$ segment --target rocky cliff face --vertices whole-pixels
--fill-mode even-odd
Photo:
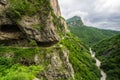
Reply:
[[[69,53],[69,50],[68,50],[61,45],[56,45],[57,41],[58,43],[66,33],[68,31],[67,26],[65,21],[61,16],[59,5],[57,0],[10,0],[0,0],[0,46],[2,46],[4,47],[0,47],[0,50],[6,50],[4,51],[0,51],[0,59],[4,57],[5,58],[10,59],[12,60],[14,64],[19,64],[27,66],[34,65],[40,65],[44,66],[45,70],[42,72],[37,73],[36,77],[38,78],[34,78],[39,80],[39,79],[43,78],[46,80],[54,80],[58,79],[62,80],[64,79],[68,80],[72,79],[73,76],[74,78],[74,71],[71,64],[70,65],[68,57]],[[11,48],[7,47],[10,46]],[[45,48],[40,48],[43,47]],[[48,47],[49,45],[49,49]]]
[[[69,32],[65,19],[61,17],[61,13],[60,8],[58,2],[58,0],[50,0],[50,1],[52,8],[53,9],[55,14],[59,19],[60,25],[61,23],[63,27],[64,25],[63,29],[63,32],[64,34],[68,32]]]
[[[18,7],[19,5],[21,6],[22,4],[18,4],[11,1],[3,0],[1,0],[0,3],[0,36],[1,34],[0,41],[6,42],[4,41],[7,40],[14,40],[17,42],[13,42],[18,44],[20,41],[25,39],[29,42],[31,39],[36,41],[36,42],[39,46],[46,45],[49,43],[51,44],[51,45],[56,43],[60,40],[60,36],[57,31],[66,33],[65,32],[66,27],[64,28],[64,25],[66,25],[65,21],[61,21],[63,19],[58,18],[61,16],[59,5],[57,0],[50,0],[50,3],[51,7],[49,6],[47,6],[45,9],[44,5],[42,4],[48,3],[45,5],[50,5],[49,4],[47,1],[44,1],[44,3],[41,2],[40,5],[43,5],[43,7],[37,11],[33,14],[29,16],[29,14],[23,13],[19,11],[20,7]],[[30,6],[35,7],[37,7],[32,5],[35,4],[36,1],[31,1],[27,0],[29,1],[25,3],[30,5],[25,7],[28,7],[28,11]],[[57,26],[56,23],[52,21],[54,21],[55,18],[57,22],[60,19],[60,22]],[[63,28],[61,29],[59,29],[59,25],[61,25]],[[53,9],[53,12],[51,9],[49,10],[47,9],[51,8]],[[53,17],[54,13],[57,17]],[[24,46],[29,46],[27,44],[27,43]],[[24,1],[21,1],[21,3],[24,3]],[[19,17],[19,20],[15,18]],[[3,43],[6,45],[7,45],[7,43]],[[20,45],[23,46],[23,45],[22,44]],[[24,34],[24,39],[23,37]],[[18,6],[16,6],[17,4]],[[9,28],[9,32],[8,30]],[[14,37],[13,35],[14,33]],[[22,34],[19,34],[20,33]]]
[[[42,10],[38,10],[41,12],[37,12],[35,13],[31,16],[26,15],[26,14],[24,15],[20,14],[20,12],[16,10],[20,8],[14,8],[16,9],[12,14],[12,7],[10,6],[14,6],[17,7],[14,2],[14,0],[11,4],[10,1],[2,0],[0,2],[0,32],[2,36],[1,35],[0,41],[7,40],[5,39],[10,40],[14,40],[18,41],[22,39],[17,37],[21,37],[19,36],[12,36],[13,32],[15,34],[13,35],[18,35],[18,32],[20,32],[26,36],[25,38],[29,41],[31,39],[36,41],[39,45],[46,44],[50,43],[53,44],[59,41],[60,39],[57,28],[58,27],[54,24],[53,19],[54,19],[52,15],[51,15],[53,11],[52,10],[48,12],[44,13],[41,13]],[[52,1],[54,2],[51,2],[52,7],[56,16],[60,16],[60,12],[59,7],[57,1]],[[15,20],[15,18],[17,17],[16,13],[17,11],[17,14],[21,15],[21,16],[19,20]],[[32,5],[34,1],[32,2],[27,2]],[[43,11],[45,9],[47,9],[43,7]],[[8,30],[8,26],[10,30],[9,32]],[[9,33],[9,36],[6,35]],[[20,29],[19,30],[19,31],[16,30]],[[56,8],[57,10],[54,9]],[[16,14],[16,17],[14,17],[15,16]],[[16,43],[18,43],[17,41]],[[15,4],[12,4],[13,3]]]
[[[67,24],[70,28],[72,26],[76,26],[80,27],[84,25],[82,20],[81,17],[77,16],[75,16],[67,20]]]
[[[71,64],[69,62],[69,57],[68,59],[69,52],[68,50],[64,48],[63,50],[63,46],[59,45],[61,46],[57,46],[46,48],[30,48],[26,47],[22,48],[11,48],[13,47],[9,48],[9,49],[4,47],[5,51],[0,51],[0,58],[4,58],[3,57],[8,59],[13,60],[14,65],[15,64],[18,63],[23,65],[26,66],[35,65],[39,65],[44,66],[45,69],[41,72],[38,72],[36,76],[39,79],[37,80],[41,79],[40,80],[44,78],[44,80],[57,80],[55,79],[64,80],[62,79],[68,80],[72,79],[73,76],[74,78],[74,71]],[[2,48],[0,47],[1,50],[4,48]]]
[[[58,17],[61,16],[60,8],[57,0],[50,0],[51,5],[54,11],[54,12]]]

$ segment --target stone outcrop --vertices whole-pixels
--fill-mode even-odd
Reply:
[[[45,48],[43,49],[39,49],[41,50],[36,53],[33,53],[31,57],[30,55],[29,57],[24,55],[25,53],[21,53],[20,51],[18,55],[16,55],[16,53],[9,51],[11,52],[0,52],[0,57],[5,57],[9,59],[16,60],[14,63],[17,63],[22,64],[27,66],[34,65],[39,65],[44,66],[45,70],[37,74],[36,78],[40,79],[43,78],[46,80],[57,80],[57,79],[61,80],[65,79],[66,80],[72,80],[70,79],[74,78],[74,71],[71,64],[69,62],[69,52],[65,47],[64,50],[62,46],[54,46],[54,47],[46,49]],[[24,52],[24,51],[30,49],[28,48],[19,48]]]
[[[32,17],[26,16],[25,15],[19,23],[21,27],[21,30],[24,31],[24,32],[26,35],[28,39],[33,39],[34,40],[41,46],[42,43],[47,43],[45,44],[50,43],[55,43],[59,41],[59,35],[58,35],[56,26],[53,24],[52,20],[53,18],[49,15],[44,22],[43,24],[43,21],[39,19],[38,15],[36,15]]]
[[[57,17],[61,16],[60,8],[58,2],[58,0],[50,0],[51,5],[53,10],[54,10],[55,15],[59,16]]]
[[[64,18],[61,17],[60,20],[60,24],[64,26],[63,28],[64,28],[62,31],[65,35],[66,33],[71,31],[69,30],[66,22]]]
[[[69,30],[66,23],[65,19],[61,17],[60,6],[59,8],[58,0],[50,0],[51,5],[55,14],[59,19],[60,24],[65,27],[62,28],[64,28],[62,33],[65,34],[68,32],[69,32]]]
[[[20,35],[18,36],[18,34],[19,32],[16,33],[16,32],[8,32],[4,33],[1,29],[3,27],[5,28],[6,27],[6,31],[7,30],[7,27],[6,26],[3,25],[5,25],[9,26],[10,25],[11,27],[15,25],[19,28],[21,33],[25,34],[23,35],[25,39],[29,41],[31,39],[37,41],[35,42],[39,44],[38,45],[42,46],[42,44],[47,45],[48,43],[53,44],[57,43],[60,39],[58,32],[57,27],[54,23],[53,21],[54,17],[50,15],[52,14],[50,13],[48,13],[47,16],[44,16],[40,18],[40,16],[37,12],[35,16],[30,17],[26,15],[21,18],[21,20],[17,21],[13,19],[12,19],[6,15],[6,11],[8,7],[9,9],[9,5],[8,4],[6,4],[10,2],[6,0],[1,0],[0,2],[0,31],[1,35],[0,33],[1,36],[0,41],[5,40],[6,37],[7,41],[8,39],[11,40],[21,40],[17,37],[21,37],[20,36]],[[57,17],[61,16],[60,7],[59,9],[58,1],[56,0],[50,0],[51,6],[54,12],[54,13]],[[60,24],[64,24],[63,21],[62,23],[58,23]],[[7,39],[7,35],[9,36]],[[3,32],[4,34],[4,36],[3,36]],[[14,37],[13,34],[13,33],[14,33]],[[4,40],[3,38],[3,37],[4,37]]]
[[[80,27],[84,25],[82,20],[81,17],[77,16],[75,16],[67,20],[67,24],[70,28],[72,26],[76,26]]]
[[[0,0],[0,4],[5,7],[7,4],[7,0]]]
[[[62,79],[70,80],[73,76],[74,78],[74,71],[71,64],[70,65],[68,57],[69,53],[68,55],[69,51],[67,50],[61,50],[59,51],[53,52],[52,56],[51,57],[51,64],[49,64],[47,72],[45,72],[45,77],[46,75],[47,80]]]
[[[9,7],[9,1],[5,0],[1,0],[0,3],[0,32],[1,38],[0,36],[0,41],[6,40],[10,41],[12,40],[19,41],[22,39],[18,37],[22,37],[24,36],[24,37],[29,44],[29,40],[35,40],[38,45],[41,46],[46,45],[44,46],[48,45],[48,46],[52,45],[56,43],[60,40],[60,35],[59,37],[58,31],[59,26],[54,23],[53,21],[55,17],[53,17],[51,12],[47,13],[47,15],[41,14],[40,16],[40,13],[37,13],[33,16],[28,16],[26,15],[22,16],[20,20],[18,21],[14,20],[14,18],[12,18],[7,15],[6,14],[7,10]],[[59,32],[63,33],[63,35],[70,30],[67,29],[67,27],[66,23],[64,19],[60,17],[61,15],[60,8],[57,0],[50,0],[50,3],[54,13],[57,17],[57,18],[59,25],[63,26],[62,30],[60,31]],[[9,32],[7,31],[3,32],[2,29],[2,28],[6,29],[4,30],[11,29],[5,26],[15,27],[14,26],[20,29],[18,30],[20,31],[17,31],[13,30],[13,32]],[[22,36],[18,33],[24,34]],[[13,35],[14,32],[14,37]],[[8,36],[10,37],[7,37]]]

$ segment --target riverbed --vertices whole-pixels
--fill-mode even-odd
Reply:
[[[93,57],[96,61],[96,65],[100,71],[101,72],[101,76],[100,80],[106,80],[107,75],[106,74],[100,67],[101,65],[101,61],[96,58],[95,55],[95,51],[94,53],[90,47],[90,51],[91,57]]]

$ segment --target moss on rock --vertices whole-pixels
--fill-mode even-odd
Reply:
[[[19,19],[24,15],[32,16],[38,13],[40,13],[40,16],[41,14],[46,16],[47,15],[51,12],[52,8],[51,9],[50,2],[47,0],[35,0],[31,2],[30,0],[9,0],[9,6],[7,10],[6,9],[6,13],[10,18],[15,19]]]

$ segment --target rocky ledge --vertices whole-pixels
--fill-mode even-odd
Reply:
[[[36,45],[43,46],[50,46],[56,43],[60,40],[60,32],[61,34],[65,33],[66,29],[66,24],[64,20],[65,19],[60,18],[61,15],[60,10],[58,3],[58,1],[56,0],[44,1],[39,4],[40,5],[44,5],[39,8],[41,9],[36,10],[34,14],[32,13],[35,11],[29,11],[29,8],[32,7],[34,8],[32,9],[38,9],[33,5],[37,5],[35,0],[33,1],[29,1],[24,2],[24,0],[20,2],[23,3],[24,3],[28,5],[26,9],[25,9],[26,11],[22,10],[19,6],[19,5],[23,5],[24,4],[16,3],[15,4],[15,0],[11,1],[13,0],[0,0],[0,40],[1,44],[8,46],[8,45],[12,45],[13,43],[12,44],[8,44],[7,42],[12,41],[14,41],[14,44],[19,44],[21,46],[28,46],[30,41],[33,40],[38,44]],[[19,42],[23,40],[26,42],[26,45],[21,44],[24,42]],[[45,5],[43,4],[47,4],[46,8],[44,7]],[[27,13],[27,9],[28,9],[28,12],[30,13]],[[60,26],[62,26],[61,30],[60,27]],[[50,7],[49,5],[50,2]],[[29,14],[31,13],[32,15]],[[17,4],[18,6],[16,6]],[[5,43],[2,43],[3,42]]]

